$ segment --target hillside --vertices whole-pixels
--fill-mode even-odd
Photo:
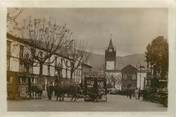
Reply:
[[[126,65],[130,64],[136,67],[137,66],[138,66],[142,65],[146,67],[145,56],[144,54],[132,54],[134,55],[130,55],[122,57],[117,57],[117,66],[116,64],[117,68],[118,70],[119,68],[119,70],[126,66]]]
[[[132,55],[125,56],[121,57],[119,55],[116,59],[117,63],[116,65],[116,69],[120,70],[127,65],[130,64],[134,66],[139,66],[140,64],[144,66],[146,66],[145,59],[145,55],[143,54],[134,54]],[[89,62],[90,66],[91,64],[93,68],[98,69],[102,69],[104,65],[104,59],[105,61],[104,56],[105,55],[101,55],[93,53],[92,53],[89,58],[88,64]]]

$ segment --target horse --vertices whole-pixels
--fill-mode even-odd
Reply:
[[[64,101],[64,97],[66,92],[65,89],[65,88],[60,85],[55,85],[53,89],[54,89],[55,94],[56,98],[56,100],[57,102],[59,97],[59,101]]]
[[[43,89],[41,85],[32,85],[30,89],[31,95],[33,99],[41,99],[42,95],[42,93]]]
[[[56,101],[57,101],[59,97],[59,101],[64,101],[64,98],[67,93],[68,98],[69,97],[71,97],[71,100],[69,101],[76,101],[80,96],[81,89],[79,85],[71,82],[61,81],[59,83],[58,81],[54,87],[54,89],[56,97]]]
[[[71,96],[71,101],[77,101],[77,99],[81,98],[82,92],[81,91],[81,87],[77,84],[73,85],[71,85],[68,91],[69,91],[69,93]]]

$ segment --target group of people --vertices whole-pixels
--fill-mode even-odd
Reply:
[[[133,96],[136,100],[140,100],[140,99],[142,95],[142,91],[138,88],[134,89],[127,89],[126,93],[127,97],[129,97],[131,100]]]

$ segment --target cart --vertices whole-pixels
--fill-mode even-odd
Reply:
[[[101,102],[99,101],[107,102],[107,92],[106,81],[105,77],[98,77],[92,76],[94,77],[88,76],[90,77],[85,77],[84,84],[84,101],[92,101]]]

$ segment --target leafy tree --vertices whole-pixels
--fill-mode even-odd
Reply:
[[[163,36],[159,36],[150,43],[147,45],[145,55],[146,57],[147,67],[151,69],[152,74],[154,77],[155,78],[159,78],[163,79],[167,78],[168,70],[168,43],[166,39],[165,40]]]

